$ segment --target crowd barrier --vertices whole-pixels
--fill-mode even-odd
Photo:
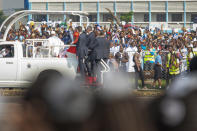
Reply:
[[[147,51],[143,51],[142,54],[142,60],[141,58],[142,63],[141,66],[143,70],[144,74],[144,79],[147,80],[153,80],[154,78],[154,69],[155,63],[151,64],[146,64],[146,62],[144,60],[145,52]],[[170,51],[161,51],[162,53],[161,57],[162,59],[162,80],[166,80],[168,77],[167,63],[167,56],[169,52]],[[179,65],[180,73],[186,72],[187,68],[187,62],[186,57],[181,57],[183,58],[179,59]],[[130,53],[134,54],[129,56],[132,57],[134,57],[132,56],[136,53],[134,52],[133,52],[130,51],[126,53]],[[156,58],[157,54],[156,50],[154,53],[154,55],[155,53],[154,58]],[[183,52],[181,53],[185,54],[188,52]],[[133,60],[133,58],[128,59],[131,60]],[[173,52],[176,53],[180,53],[178,52]]]

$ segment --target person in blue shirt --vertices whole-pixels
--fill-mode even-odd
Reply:
[[[162,66],[162,57],[161,59],[162,52],[160,51],[158,51],[158,55],[156,56],[155,63],[154,71],[155,71],[154,77],[153,88],[155,88],[156,82],[157,80],[159,84],[159,88],[161,88],[162,82],[161,84],[162,70],[161,72]]]
[[[141,47],[143,50],[146,50],[146,43],[144,42],[142,42]]]

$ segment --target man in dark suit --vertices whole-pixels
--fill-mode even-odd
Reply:
[[[80,25],[78,28],[80,34],[78,42],[76,44],[76,50],[77,50],[76,54],[78,58],[79,66],[81,77],[83,79],[85,79],[86,74],[86,70],[85,59],[87,59],[88,53],[88,49],[87,45],[88,41],[87,40],[87,36],[85,32],[82,32],[82,28]]]
[[[93,60],[94,61],[93,70],[95,76],[97,76],[97,81],[100,82],[101,82],[101,72],[102,68],[100,62],[102,58],[106,63],[108,58],[109,58],[110,48],[110,42],[105,38],[103,30],[97,30],[98,37],[97,35],[95,42],[95,43],[93,47],[93,49],[91,55],[91,60]]]
[[[92,28],[93,27],[89,26],[87,28],[87,35],[88,43],[87,44],[89,53],[88,51],[88,59],[86,61],[86,65],[88,73],[89,76],[93,76],[92,72],[93,72],[91,67],[93,66],[94,62],[95,61],[91,61],[91,53],[95,44],[95,40],[96,38],[95,34],[92,30]]]

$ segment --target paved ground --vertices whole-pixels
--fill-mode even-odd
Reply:
[[[2,96],[0,98],[0,120],[1,120],[6,117],[10,115],[9,114],[12,110],[13,112],[15,108],[19,106],[19,107],[21,106],[20,101],[20,97],[12,97],[4,96],[6,97]]]

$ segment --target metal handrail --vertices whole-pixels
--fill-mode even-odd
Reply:
[[[103,74],[109,72],[110,70],[110,68],[107,64],[102,58],[101,61],[102,62],[100,62],[104,69],[104,70],[101,71],[101,84],[105,83],[103,81]]]

